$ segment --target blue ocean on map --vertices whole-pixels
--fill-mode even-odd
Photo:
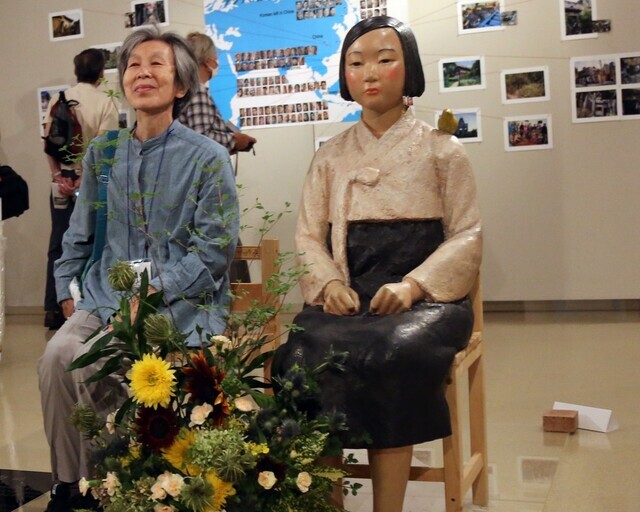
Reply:
[[[340,47],[345,34],[358,19],[358,0],[215,0],[205,2],[205,28],[216,44],[220,69],[218,74],[210,83],[211,94],[223,117],[240,127],[264,127],[276,124],[287,125],[296,122],[336,122],[358,120],[359,105],[342,100],[339,94],[338,73]]]

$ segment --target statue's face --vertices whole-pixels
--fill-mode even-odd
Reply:
[[[378,113],[383,113],[391,109],[402,105],[405,74],[405,65],[401,42],[395,30],[388,28],[381,28],[370,31],[359,38],[347,49],[345,63],[345,75],[347,87],[353,99],[362,106],[364,111],[368,110]]]

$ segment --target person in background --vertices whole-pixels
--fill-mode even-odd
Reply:
[[[208,82],[216,76],[219,67],[215,45],[209,36],[198,32],[193,32],[187,35],[187,40],[193,50],[197,60],[200,84],[197,91],[183,110],[179,118],[180,122],[198,132],[212,139],[226,147],[230,154],[250,150],[257,141],[252,137],[239,131],[231,130],[226,124],[214,102],[209,91]],[[250,275],[247,260],[233,261],[230,270],[232,282],[250,282]]]
[[[52,226],[49,243],[47,264],[44,306],[45,312],[44,326],[52,330],[61,327],[65,320],[57,298],[54,275],[54,263],[62,254],[62,238],[69,226],[69,221],[74,209],[77,191],[81,183],[82,167],[79,160],[72,164],[63,163],[46,154],[53,185],[50,201],[51,222]],[[104,54],[99,49],[85,49],[74,58],[74,70],[78,84],[64,91],[66,99],[78,102],[74,110],[82,130],[83,144],[88,144],[90,140],[105,131],[118,128],[118,111],[113,101],[105,92],[97,89],[104,75],[105,59]],[[51,110],[60,97],[55,95],[49,103],[45,123],[45,137],[49,133],[51,122]]]
[[[367,448],[372,477],[374,512],[402,512],[414,444],[450,436],[451,428],[443,384],[455,354],[468,344],[474,322],[468,294],[476,278],[481,260],[482,234],[473,173],[462,143],[449,133],[435,129],[414,116],[405,99],[423,94],[425,82],[416,40],[410,28],[394,18],[383,16],[364,19],[347,33],[342,47],[339,71],[341,96],[362,106],[361,121],[322,145],[316,153],[305,180],[295,238],[299,263],[308,270],[299,281],[306,306],[292,321],[299,327],[276,352],[273,364],[275,375],[283,375],[296,364],[314,369],[332,353],[346,353],[345,371],[320,374],[321,404],[324,413],[345,414],[348,431],[343,440],[346,448]],[[342,494],[333,493],[334,502],[339,505]]]
[[[223,145],[232,154],[250,149],[257,141],[249,135],[228,128],[213,100],[209,91],[208,82],[216,76],[219,67],[215,45],[209,36],[198,32],[193,32],[187,35],[187,40],[194,52],[197,61],[200,84],[198,89],[180,115],[179,120],[183,124]]]
[[[82,403],[103,417],[119,408],[129,394],[122,379],[116,374],[92,383],[84,382],[103,366],[101,361],[71,372],[66,370],[72,362],[85,353],[109,330],[111,316],[119,309],[120,294],[112,287],[108,278],[109,269],[118,262],[149,262],[149,294],[163,291],[163,302],[158,312],[170,316],[179,332],[190,333],[185,342],[193,347],[202,344],[196,326],[208,333],[223,333],[229,302],[228,266],[235,249],[239,228],[239,212],[234,178],[227,151],[219,144],[182,125],[177,119],[181,108],[198,88],[197,64],[187,41],[172,32],[162,33],[155,27],[144,27],[130,34],[121,46],[118,67],[121,91],[137,115],[134,128],[119,132],[108,183],[106,235],[102,257],[90,266],[83,281],[83,297],[75,306],[68,287],[74,277],[81,274],[92,253],[94,243],[99,176],[94,170],[104,159],[107,136],[100,137],[91,144],[83,160],[84,175],[77,204],[63,242],[63,256],[56,262],[55,273],[58,297],[67,320],[47,344],[37,367],[45,432],[50,447],[53,487],[47,512],[62,512],[95,506],[90,497],[79,494],[78,480],[92,476],[89,452],[90,443],[68,420],[76,403]],[[140,299],[135,294],[130,303],[131,315],[135,317]]]

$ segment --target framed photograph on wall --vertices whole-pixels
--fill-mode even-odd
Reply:
[[[620,86],[620,75],[621,59],[619,55],[601,55],[596,56],[573,57],[570,61],[571,87],[573,96],[572,107],[573,123],[620,120],[622,105],[622,96]]]
[[[522,68],[505,70],[501,71],[501,81],[502,103],[506,104],[513,103],[520,103],[546,101],[550,100],[549,89],[549,76],[548,67],[544,66],[538,67]]]
[[[458,0],[457,6],[458,26],[458,33],[461,35],[482,32],[500,30],[504,30],[501,17],[501,11],[504,7],[504,1],[480,1]]]
[[[44,137],[44,122],[49,106],[51,99],[60,92],[69,88],[70,86],[65,84],[65,85],[50,86],[39,88],[37,94],[39,118],[40,136]]]
[[[458,122],[458,127],[454,135],[463,143],[468,143],[481,142],[482,140],[481,120],[480,109],[478,108],[470,108],[466,109],[451,109]],[[442,113],[443,112],[436,112],[435,117],[435,126],[437,126]]]
[[[574,96],[573,109],[574,122],[585,122],[615,120],[619,119],[618,104],[618,90],[614,88],[612,89],[604,89],[584,91],[577,91]]]
[[[484,57],[478,56],[472,56],[470,57],[460,57],[449,59],[440,59],[438,67],[440,87],[440,92],[459,92],[486,88]]]
[[[624,54],[620,56],[620,63],[621,83],[622,85],[635,84],[640,84],[640,53],[634,53],[632,54]]]
[[[148,25],[169,26],[169,17],[168,0],[144,1],[135,0],[131,2],[131,15],[133,23],[133,28]]]
[[[505,151],[520,151],[533,150],[552,149],[552,141],[551,118],[551,114],[533,114],[533,115],[510,117],[504,118],[504,137]]]
[[[598,33],[593,30],[593,22],[596,17],[596,0],[559,0],[561,19],[561,40],[568,40],[594,38],[598,37]]]
[[[571,67],[572,87],[576,89],[594,87],[613,86],[617,84],[617,56],[613,55],[577,57],[571,58]]]
[[[622,115],[623,119],[640,119],[640,87],[631,87],[629,88],[623,88],[621,91]]]
[[[118,42],[116,43],[111,43],[99,45],[92,46],[91,48],[100,49],[105,57],[105,73],[113,72],[117,72],[118,55],[122,42]]]
[[[71,10],[48,13],[49,23],[49,35],[50,41],[56,42],[60,41],[80,38],[84,37],[83,15],[81,9],[75,9]]]

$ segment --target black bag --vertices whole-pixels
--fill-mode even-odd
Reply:
[[[74,163],[79,155],[83,153],[83,142],[81,126],[73,109],[79,104],[76,100],[67,100],[63,91],[59,93],[59,99],[53,106],[51,110],[51,120],[50,129],[48,135],[44,137],[45,143],[45,153],[51,156],[61,163],[69,165]]]
[[[10,167],[4,165],[0,167],[0,197],[2,201],[2,219],[19,216],[29,208],[29,199],[28,186],[25,180]]]

